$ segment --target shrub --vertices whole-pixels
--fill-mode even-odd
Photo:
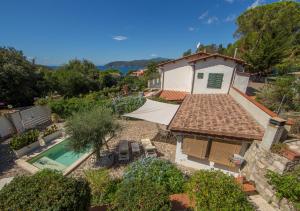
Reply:
[[[45,137],[57,131],[58,131],[58,127],[56,125],[52,125],[50,128],[46,128],[46,129],[43,133],[43,137]]]
[[[113,180],[110,178],[108,170],[104,169],[101,169],[97,170],[89,170],[85,172],[85,175],[91,189],[92,193],[92,204],[93,206],[100,205],[111,205],[115,197],[115,194],[117,190],[117,186],[120,182],[117,180]]]
[[[194,173],[186,185],[186,190],[189,195],[191,200],[195,202],[196,209],[203,210],[253,210],[245,195],[241,189],[240,185],[235,182],[234,178],[219,171],[213,171],[201,170]]]
[[[129,97],[118,98],[113,101],[113,110],[115,114],[121,115],[125,113],[129,113],[137,109],[142,106],[145,102],[145,98],[141,97],[133,96],[127,96]]]
[[[144,158],[133,163],[129,166],[124,175],[124,181],[128,181],[136,179],[142,180],[144,179],[150,181],[155,184],[162,186],[167,190],[169,194],[177,193],[181,193],[183,189],[184,181],[184,177],[181,171],[176,168],[173,164],[168,161],[155,158]]]
[[[276,194],[279,199],[286,198],[292,202],[293,202],[295,206],[299,211],[300,209],[300,169],[297,169],[292,172],[288,172],[281,175],[277,173],[270,171],[266,174],[269,184],[270,184],[275,187],[276,193]]]
[[[73,97],[74,98],[62,99],[57,99],[51,100],[49,101],[49,105],[52,111],[53,112],[64,118],[66,118],[77,112],[89,110],[96,106],[107,107],[111,107],[111,101],[110,99],[100,100],[94,100],[93,98],[89,97],[83,97],[79,98]]]
[[[14,150],[18,150],[28,145],[37,141],[38,141],[39,133],[39,131],[37,130],[30,130],[22,134],[19,134],[13,137],[12,141],[10,143],[10,147]]]
[[[73,178],[65,177],[60,173],[49,170],[43,170],[31,176],[22,176],[14,178],[12,182],[5,186],[0,192],[0,210],[30,210],[34,211],[45,210],[67,210],[74,211],[76,210],[81,211],[88,209],[90,202],[90,190],[88,184],[81,180],[76,180]]]
[[[170,210],[170,204],[168,191],[165,188],[165,187],[153,182],[148,178],[134,178],[130,180],[123,180],[120,184],[118,189],[116,193],[116,197],[114,205],[117,210],[121,210],[128,211],[126,210],[136,211],[140,210],[145,211]]]

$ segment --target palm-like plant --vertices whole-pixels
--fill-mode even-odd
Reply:
[[[71,136],[71,140],[70,144],[73,149],[78,152],[85,151],[88,147],[92,147],[96,154],[98,162],[100,158],[100,150],[105,143],[107,146],[107,140],[114,136],[116,132],[119,128],[119,124],[114,120],[111,110],[107,108],[100,107],[96,107],[88,111],[76,113],[69,118],[66,124],[66,129],[67,133]]]

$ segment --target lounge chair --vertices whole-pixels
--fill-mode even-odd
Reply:
[[[145,152],[145,156],[148,157],[157,157],[156,148],[151,142],[150,139],[142,139],[141,142]]]
[[[125,163],[129,162],[130,158],[129,151],[129,145],[127,140],[121,140],[119,144],[118,157],[118,161],[121,163]]]

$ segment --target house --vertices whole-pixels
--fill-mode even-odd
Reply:
[[[145,71],[146,70],[141,69],[141,70],[134,71],[130,73],[130,77],[131,76],[139,77],[144,75]]]
[[[159,65],[160,79],[160,86],[161,90],[160,97],[172,101],[177,101],[182,102],[172,120],[167,127],[176,137],[177,141],[175,161],[179,164],[195,168],[208,169],[216,168],[221,169],[226,172],[238,172],[243,156],[255,139],[262,142],[266,149],[269,149],[273,143],[278,142],[284,130],[285,120],[274,120],[277,115],[245,94],[247,89],[250,75],[244,71],[247,64],[243,60],[219,54],[211,54],[204,52],[198,53],[163,63]]]
[[[223,171],[237,176],[242,166],[244,160],[243,157],[251,145],[258,142],[260,147],[267,151],[271,149],[272,145],[279,142],[290,128],[291,122],[279,118],[276,113],[272,112],[253,98],[248,96],[246,92],[249,80],[249,75],[244,71],[246,63],[239,59],[218,54],[210,54],[203,52],[202,52],[163,63],[159,65],[160,79],[160,86],[159,96],[170,101],[175,101],[180,102],[180,105],[169,104],[148,100],[140,109],[124,116],[142,119],[153,122],[166,125],[176,138],[176,147],[175,162],[179,164],[197,169],[219,169]]]
[[[232,83],[233,85],[245,94],[249,79],[249,74],[244,72],[244,67],[246,64],[243,60],[219,54],[211,54],[202,52],[194,54],[159,64],[160,79],[159,77],[161,93],[159,97],[173,101],[182,101],[187,94],[227,94]]]

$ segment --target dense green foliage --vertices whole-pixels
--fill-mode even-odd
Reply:
[[[35,66],[30,63],[26,58],[21,51],[18,51],[13,48],[4,48],[0,47],[0,101],[10,104],[14,106],[22,106],[32,104],[34,100],[34,97],[37,97],[43,93],[41,92],[47,91],[46,83],[43,78],[41,73],[37,73]]]
[[[244,13],[237,18],[237,24],[238,28],[235,34],[238,39],[236,43],[231,48],[239,47],[241,58],[243,58],[253,66],[251,68],[253,72],[263,72],[270,73],[275,67],[278,71],[287,72],[291,70],[300,68],[300,3],[292,1],[282,1],[256,7],[245,11]]]
[[[0,210],[26,210],[37,211],[41,210],[74,211],[86,211],[90,204],[90,189],[87,183],[83,181],[68,177],[64,177],[61,173],[54,172],[49,170],[44,170],[31,176],[22,176],[14,178],[12,182],[5,186],[0,192]]]
[[[175,193],[179,193],[183,191],[183,185],[185,181],[183,175],[174,165],[167,161],[155,158],[144,158],[144,159],[136,161],[129,166],[126,170],[125,173],[116,193],[116,196],[114,206],[119,210],[170,210],[170,206],[169,195]]]
[[[190,49],[186,50],[188,51],[183,52],[182,56],[185,57],[183,56],[188,56],[192,54],[192,50]]]
[[[112,180],[107,169],[100,169],[96,170],[89,170],[85,172],[85,177],[88,182],[91,189],[92,195],[92,200],[91,202],[93,206],[110,205],[112,204],[115,198],[115,192],[116,194],[118,183],[121,181],[116,180]]]
[[[94,107],[111,107],[111,100],[109,99],[102,99],[96,100],[92,98],[86,97],[72,97],[74,98],[69,98],[63,99],[65,98],[49,100],[48,104],[52,111],[53,112],[59,115],[60,117],[65,118],[71,116],[72,114],[77,112],[89,110]]]
[[[100,150],[104,143],[106,145],[106,139],[113,136],[119,127],[118,123],[113,118],[111,110],[107,108],[103,107],[93,107],[91,110],[87,110],[83,112],[79,112],[72,115],[68,120],[66,124],[66,130],[68,134],[72,137],[72,141],[70,143],[71,147],[76,151],[80,152],[85,150],[89,147],[93,148],[96,154],[97,160],[101,159],[100,158]]]
[[[275,81],[275,82],[272,83],[264,86],[257,94],[257,100],[259,101],[270,109],[277,112],[278,112],[280,108],[280,111],[287,111],[291,110],[296,111],[300,111],[300,95],[299,97],[300,89],[300,81],[293,77],[289,76],[283,76],[281,77],[277,77]]]
[[[184,177],[180,170],[177,169],[173,164],[168,161],[160,159],[154,158],[144,158],[133,163],[129,166],[124,175],[124,181],[139,180],[146,180],[154,184],[161,186],[163,186],[168,193],[169,194],[179,193],[183,191]]]
[[[186,185],[186,190],[190,197],[195,203],[197,210],[253,210],[250,204],[247,200],[246,196],[239,185],[235,182],[234,178],[219,171],[213,171],[201,170],[194,173]]]
[[[215,44],[205,45],[201,44],[197,49],[197,52],[201,52],[200,51],[204,52],[204,51],[208,53],[213,53],[226,54],[226,48],[224,48],[222,44],[217,45]]]
[[[39,131],[37,130],[30,130],[24,133],[15,135],[11,141],[10,142],[10,147],[14,150],[18,150],[24,147],[37,141],[38,141],[39,133]]]
[[[136,96],[127,96],[129,97],[117,98],[115,99],[112,104],[113,110],[115,114],[121,115],[125,113],[129,113],[137,109],[142,106],[145,102],[145,98]]]
[[[168,191],[165,188],[165,187],[153,182],[148,178],[133,178],[130,180],[126,180],[126,179],[121,182],[117,191],[114,205],[116,210],[121,210],[125,211],[129,210],[134,211],[153,211],[162,210],[160,211],[170,210],[170,204]]]
[[[279,174],[271,171],[268,172],[266,176],[268,178],[268,182],[272,185],[273,185],[276,191],[276,195],[281,199],[283,198],[287,198],[289,200],[294,203],[295,207],[300,210],[300,169],[293,170],[295,171],[285,173],[282,175]]]
[[[45,99],[41,99],[35,103],[38,103],[36,104],[45,103],[51,108],[52,112],[58,114],[61,118],[66,118],[70,116],[74,113],[89,110],[95,107],[104,107],[112,109],[113,113],[117,115],[121,115],[125,113],[129,113],[133,111],[142,106],[145,102],[145,98],[136,96],[120,97],[112,99],[104,95],[104,92],[111,96],[112,96],[114,92],[113,88],[109,88],[111,89],[91,93],[87,95],[80,97],[65,98],[55,99],[48,99],[45,101]],[[111,92],[108,91],[111,90]]]

